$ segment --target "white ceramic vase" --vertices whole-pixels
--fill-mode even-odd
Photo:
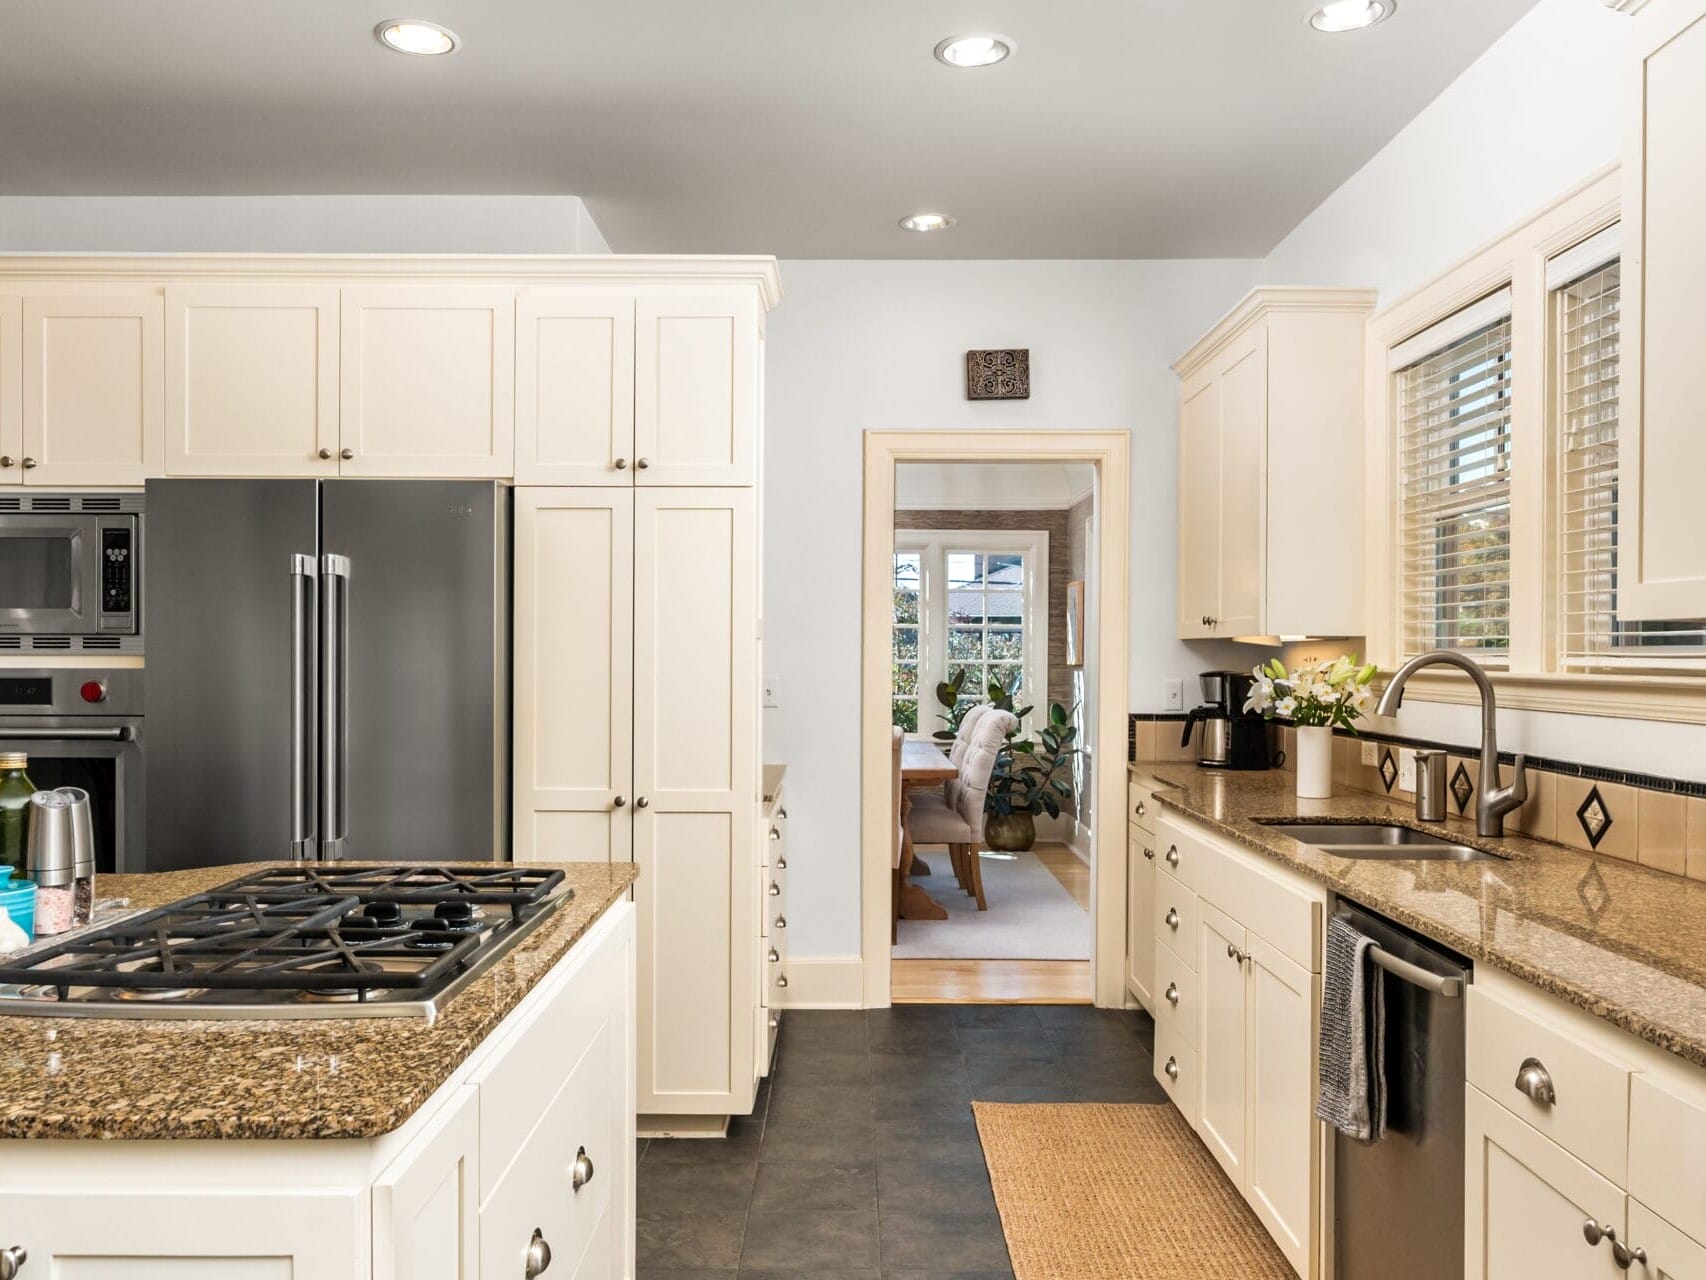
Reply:
[[[1295,729],[1296,747],[1296,794],[1299,798],[1322,799],[1330,798],[1332,794],[1333,766],[1333,732],[1330,726],[1300,726]]]

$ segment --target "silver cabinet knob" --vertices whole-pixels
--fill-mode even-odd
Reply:
[[[627,468],[628,464],[625,458],[618,457],[614,461],[614,468],[619,471]]]
[[[773,947],[768,950],[768,960],[772,963],[779,962],[780,958],[779,951]]]
[[[641,809],[645,809],[649,807],[649,799],[643,795],[636,798],[635,803],[636,808]]]
[[[0,455],[0,469],[8,469],[14,466],[16,461],[11,455]]]
[[[1245,953],[1239,949],[1232,943],[1228,943],[1227,948],[1227,954],[1228,958],[1234,959],[1238,964],[1242,965],[1247,957]]]
[[[1170,982],[1164,993],[1164,997],[1171,1005],[1175,1007],[1179,1004],[1180,996],[1176,982]]]
[[[779,870],[786,870],[788,864],[785,857],[779,857],[776,864],[776,868]]]
[[[1176,931],[1180,923],[1180,918],[1176,908],[1169,908],[1164,918],[1164,922],[1172,929]]]
[[[1154,861],[1155,853],[1152,848],[1145,847],[1143,850],[1143,855],[1146,860]]]
[[[780,896],[781,890],[777,882],[771,881],[768,892],[770,896]]]
[[[787,988],[789,984],[787,976],[784,974],[777,976],[776,985],[779,988]]]
[[[322,460],[330,460],[333,456],[331,449],[322,447],[318,451],[318,457]]]
[[[1175,1057],[1169,1057],[1163,1068],[1164,1073],[1172,1080],[1177,1081],[1179,1074],[1179,1070]]]
[[[1146,806],[1144,802],[1140,801],[1136,804],[1134,811],[1136,816],[1141,817],[1145,815],[1146,811]]]
[[[1176,844],[1169,847],[1165,858],[1169,865],[1176,868],[1180,862],[1180,856]]]
[[[620,809],[626,806],[627,802],[626,798],[621,795],[617,795],[613,798],[612,807],[616,809]]]
[[[344,460],[352,460],[355,456],[354,448],[345,447],[340,450],[340,458]]]
[[[552,1262],[552,1251],[540,1228],[535,1228],[525,1254],[525,1280],[532,1280],[546,1271]]]
[[[0,1250],[0,1280],[14,1280],[20,1273],[22,1267],[27,1260],[27,1252],[23,1247],[13,1245]]]
[[[768,1025],[770,1029],[775,1029],[779,1028],[780,1019],[778,1015],[772,1014],[768,1020]]]
[[[1211,625],[1211,618],[1207,615],[1203,615],[1200,620],[1202,625],[1205,627]]]
[[[777,828],[773,826],[769,830],[769,839],[773,840],[773,841],[781,839],[781,834]]]
[[[644,457],[638,457],[635,464],[637,469],[642,470],[648,469],[650,464],[648,459]]]
[[[1615,1248],[1617,1244],[1617,1234],[1614,1226],[1598,1224],[1593,1218],[1588,1218],[1583,1225],[1583,1237],[1590,1246],[1596,1247],[1603,1241],[1610,1241]]]
[[[779,808],[777,814],[778,818],[782,820],[786,820],[788,816],[787,812],[785,808]]]
[[[34,469],[38,465],[36,459],[26,456],[22,460],[22,465],[24,469]]]
[[[1553,1080],[1542,1062],[1538,1058],[1528,1057],[1522,1062],[1514,1082],[1514,1087],[1541,1107],[1551,1107],[1557,1101]]]
[[[778,915],[775,921],[775,927],[779,929],[784,929],[788,926],[784,915]]]
[[[572,1167],[572,1181],[573,1189],[577,1192],[591,1181],[595,1173],[595,1168],[583,1145],[578,1151]]]
[[[1643,1247],[1631,1247],[1618,1240],[1612,1239],[1612,1254],[1614,1262],[1620,1270],[1628,1271],[1635,1262],[1639,1262],[1645,1269],[1648,1263],[1648,1258]]]

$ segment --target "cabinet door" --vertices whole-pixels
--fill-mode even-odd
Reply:
[[[341,297],[341,469],[342,476],[418,476],[509,477],[514,471],[514,293],[509,289],[442,286],[344,288]]]
[[[601,857],[610,862],[631,858],[633,707],[633,493],[629,490],[523,488],[515,492],[514,846],[516,860]]]
[[[1267,389],[1266,328],[1260,324],[1241,336],[1228,352],[1220,379],[1220,496],[1219,600],[1213,632],[1224,637],[1262,633],[1261,613],[1265,578],[1264,546]]]
[[[1706,289],[1706,240],[1698,234],[1706,216],[1706,84],[1706,0],[1652,0],[1633,18],[1635,49],[1624,148],[1620,501],[1617,601],[1619,616],[1629,620],[1706,617],[1706,507],[1699,502],[1697,477],[1706,469],[1706,433],[1700,429],[1700,405],[1706,401],[1706,360],[1702,360],[1698,301]]]
[[[1127,989],[1145,1009],[1154,1012],[1153,977],[1155,966],[1154,910],[1156,878],[1154,838],[1134,824],[1128,827]]]
[[[1255,934],[1249,937],[1248,1043],[1247,1072],[1249,1089],[1246,1198],[1293,1267],[1303,1276],[1314,1275],[1321,1142],[1319,1125],[1314,1116],[1320,980]]]
[[[1180,460],[1179,503],[1179,606],[1178,633],[1181,639],[1214,635],[1212,620],[1220,609],[1219,571],[1221,526],[1220,449],[1221,386],[1211,375],[1198,384],[1182,388],[1179,447]]]
[[[269,476],[338,475],[338,290],[331,286],[195,285],[166,288],[166,470],[168,475]]]
[[[1625,1198],[1623,1192],[1470,1085],[1466,1091],[1465,1280],[1611,1280],[1624,1274],[1614,1262],[1609,1241],[1590,1246],[1582,1231],[1586,1221],[1614,1227],[1621,1239],[1625,1232]]]
[[[22,483],[23,472],[21,464],[23,445],[22,422],[22,299],[16,296],[0,295],[0,486]]]
[[[1244,928],[1204,900],[1199,903],[1197,969],[1199,988],[1198,1068],[1200,1087],[1198,1133],[1236,1186],[1244,1188],[1247,1120],[1247,1037],[1245,952],[1246,938]]]
[[[754,501],[748,489],[635,491],[635,857],[641,871],[634,894],[639,916],[640,1113],[716,1114],[747,1109],[755,1076],[751,1060],[756,1012],[751,975],[758,945],[755,824],[757,810]]]
[[[1706,1249],[1638,1201],[1630,1199],[1628,1203],[1628,1245],[1633,1250],[1639,1250],[1646,1258],[1644,1269],[1633,1270],[1631,1274],[1643,1276],[1647,1280],[1706,1280]]]
[[[478,1190],[479,1090],[466,1085],[373,1183],[373,1244],[374,1280],[474,1280],[479,1274]]]
[[[63,295],[23,299],[22,458],[26,484],[37,485],[141,485],[148,477],[162,474],[163,426],[163,306],[161,297],[140,294],[125,296]]]
[[[688,294],[642,297],[637,303],[635,418],[636,483],[643,485],[753,485],[756,475],[758,392],[758,311],[756,298],[745,294]]]
[[[630,485],[634,476],[634,349],[635,305],[632,297],[603,295],[525,296],[517,301],[516,400],[516,481],[521,484]]]
[[[367,1280],[370,1254],[368,1189],[364,1186],[308,1190],[286,1187],[237,1188],[219,1185],[196,1185],[136,1193],[85,1184],[72,1189],[0,1191],[1,1244],[22,1246],[29,1255],[19,1280],[35,1277],[85,1280],[278,1280],[313,1276],[314,1280]]]

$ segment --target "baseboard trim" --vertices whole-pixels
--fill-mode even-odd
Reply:
[[[791,957],[784,963],[789,982],[783,1007],[790,1009],[855,1009],[864,1007],[864,966],[860,956],[845,957]]]

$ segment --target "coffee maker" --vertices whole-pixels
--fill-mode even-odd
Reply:
[[[1260,714],[1243,710],[1253,682],[1252,675],[1231,671],[1211,671],[1199,674],[1204,703],[1189,712],[1185,722],[1181,745],[1190,746],[1193,733],[1197,733],[1196,761],[1199,766],[1235,770],[1267,770],[1270,766],[1269,726]]]

